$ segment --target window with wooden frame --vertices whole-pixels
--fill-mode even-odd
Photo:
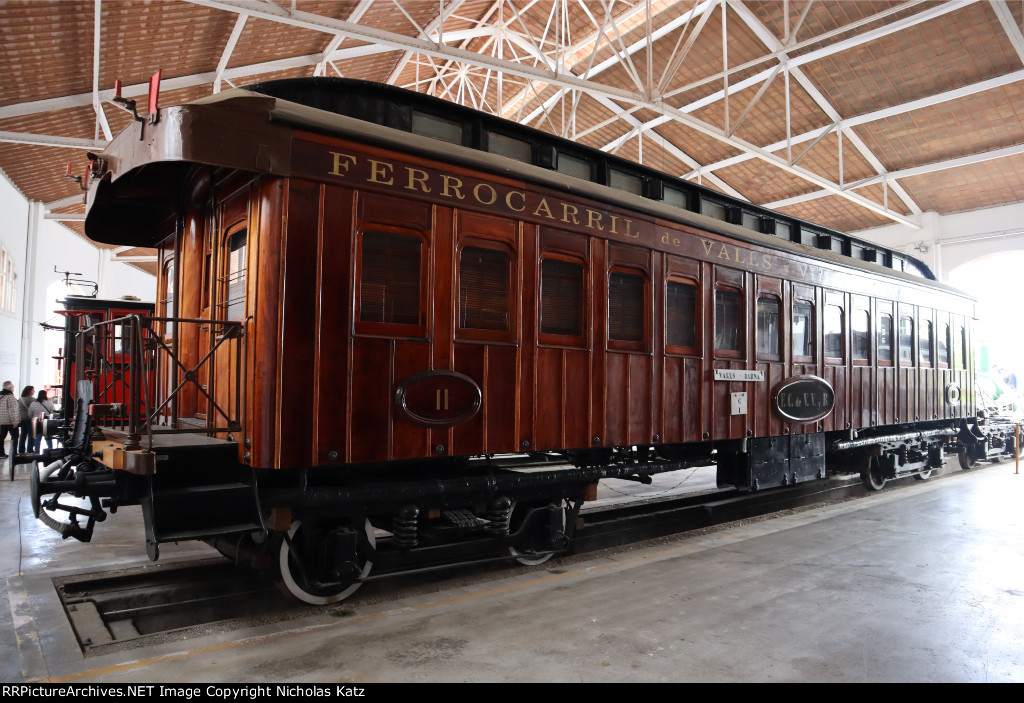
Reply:
[[[0,247],[0,310],[13,314],[16,312],[16,301],[17,281],[18,275],[14,265],[13,258],[5,247]]]
[[[808,300],[794,300],[793,307],[791,331],[792,337],[792,354],[794,362],[803,363],[810,363],[814,361],[815,340],[814,311],[814,303]]]
[[[646,347],[647,339],[647,280],[645,275],[638,271],[621,268],[614,268],[609,272],[608,285],[608,336],[610,346],[619,348],[642,349]]]
[[[744,350],[746,320],[744,312],[743,294],[741,290],[726,288],[716,288],[715,293],[715,319],[714,323],[715,337],[715,353],[719,356],[735,358],[741,358]]]
[[[244,226],[228,232],[224,245],[222,262],[220,267],[223,273],[219,278],[219,300],[217,314],[217,319],[233,321],[239,321],[245,318],[246,306],[247,238],[247,230]]]
[[[695,282],[669,279],[666,283],[666,352],[678,354],[698,354],[697,322],[698,318],[698,289]]]
[[[397,336],[426,336],[426,307],[423,292],[424,271],[426,259],[424,239],[418,234],[378,230],[365,230],[358,237],[358,259],[359,263],[356,332]]]
[[[889,313],[880,313],[878,319],[876,344],[877,362],[879,366],[891,366],[893,362],[893,316]]]
[[[461,248],[459,255],[459,293],[458,326],[460,331],[471,330],[498,333],[495,337],[504,339],[510,336],[514,314],[512,288],[512,257],[508,250],[501,246],[474,242]]]
[[[948,368],[950,365],[949,351],[950,347],[950,325],[942,322],[939,326],[939,332],[936,342],[936,357],[937,365],[941,368]]]
[[[582,261],[554,254],[544,254],[540,269],[540,317],[539,324],[542,343],[582,346],[586,344],[585,324],[587,311],[585,306],[586,268]]]
[[[913,352],[915,344],[914,325],[913,318],[909,316],[905,315],[900,317],[899,324],[898,342],[899,346],[899,364],[902,366],[914,366]]]
[[[925,319],[921,319],[919,329],[920,334],[919,343],[919,354],[920,366],[925,367],[930,367],[932,363],[933,324],[931,320]]]
[[[161,317],[174,317],[174,307],[176,283],[176,269],[174,259],[170,258],[164,263],[162,275],[162,294],[157,310],[157,315]],[[169,341],[173,334],[173,322],[170,321],[162,323],[163,334],[165,341]]]
[[[759,359],[772,360],[781,360],[781,354],[781,304],[779,298],[772,296],[762,295],[757,298],[756,323],[757,354]]]
[[[870,361],[871,342],[870,338],[871,322],[870,311],[863,307],[857,307],[851,311],[851,359],[854,365],[867,365]]]
[[[844,345],[844,310],[842,306],[834,304],[826,304],[823,317],[824,338],[823,342],[825,359],[826,363],[841,363],[845,362]]]

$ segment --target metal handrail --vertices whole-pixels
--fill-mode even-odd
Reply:
[[[94,424],[127,432],[126,449],[141,449],[141,438],[146,435],[148,447],[152,448],[154,434],[199,433],[210,436],[241,430],[243,342],[244,328],[242,321],[217,320],[130,315],[94,324],[76,334],[76,380],[92,380],[94,389]],[[160,323],[171,323],[179,330],[186,325],[209,326],[210,342],[202,357],[191,367],[183,362],[173,343],[167,344],[159,332]],[[207,412],[202,426],[182,427],[190,418],[181,417],[178,411],[187,389],[194,389],[196,399],[206,398]],[[225,378],[219,377],[214,359],[222,359],[226,353],[232,374]],[[218,393],[219,384],[227,384],[228,394]]]

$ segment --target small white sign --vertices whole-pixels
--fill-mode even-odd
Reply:
[[[759,382],[764,380],[764,371],[718,369],[714,369],[714,380],[721,381]]]
[[[747,392],[733,392],[731,395],[731,415],[747,415]]]

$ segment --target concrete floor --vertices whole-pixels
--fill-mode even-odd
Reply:
[[[395,585],[394,597],[356,605],[344,618],[311,608],[298,619],[224,632],[196,633],[189,638],[101,656],[82,656],[50,581],[53,576],[146,564],[139,511],[123,510],[97,528],[93,543],[65,542],[31,517],[25,468],[12,483],[0,481],[0,525],[9,538],[0,542],[0,567],[4,576],[0,598],[0,673],[5,682],[297,682],[803,682],[1024,682],[1024,475],[1015,475],[1012,461],[965,473],[951,466],[946,476],[926,482],[903,480],[902,485],[862,499],[733,525],[709,533],[668,538],[613,552],[559,559],[531,570],[509,568],[480,579],[452,578],[430,593]],[[667,476],[655,487],[620,482],[602,489],[609,498],[635,491],[656,497],[681,479]],[[212,554],[203,544],[164,545],[161,560],[185,560]]]

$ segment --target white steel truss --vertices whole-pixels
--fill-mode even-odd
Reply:
[[[634,139],[642,161],[646,134],[667,123],[678,123],[741,152],[735,157],[701,165],[684,148],[661,135],[646,140],[690,168],[680,176],[707,182],[741,199],[740,185],[727,183],[716,171],[755,158],[805,180],[814,190],[769,204],[777,207],[834,194],[895,221],[914,227],[921,209],[898,183],[899,178],[1022,153],[1015,147],[890,172],[853,129],[860,125],[1013,83],[1024,78],[1023,70],[862,115],[842,116],[799,67],[965,7],[977,0],[954,0],[938,4],[910,0],[812,37],[795,41],[814,0],[790,16],[786,3],[785,35],[780,37],[763,24],[744,0],[657,0],[581,2],[577,0],[495,0],[477,17],[464,17],[465,0],[438,0],[436,13],[429,22],[418,23],[408,3],[392,2],[396,16],[402,16],[412,29],[410,35],[359,24],[374,0],[362,0],[344,21],[299,10],[302,5],[248,0],[188,0],[193,3],[237,15],[214,71],[164,79],[163,90],[210,84],[217,93],[222,84],[273,71],[304,68],[312,75],[340,74],[339,61],[389,52],[400,52],[389,81],[576,138],[614,124],[623,133],[602,147],[613,153]],[[319,53],[227,68],[245,23],[253,17],[331,35]],[[88,105],[96,111],[97,131],[110,138],[102,105],[113,93],[99,88],[101,0],[96,0],[92,92],[0,107],[0,119]],[[753,144],[737,136],[737,129],[756,113],[760,99],[775,81],[786,85],[786,140],[772,144]],[[719,72],[668,92],[669,78],[687,57],[712,17],[720,17],[722,64]],[[795,81],[828,119],[810,132],[793,135],[789,110],[790,81]],[[837,135],[839,172],[833,179],[801,166],[801,157],[829,135]],[[755,60],[729,65],[728,30],[738,20],[767,50]],[[0,132],[0,141],[101,150],[106,140]],[[1005,3],[999,0],[991,6],[1024,64],[1024,37]],[[843,173],[844,149],[856,151],[877,173],[874,177],[846,183]],[[579,130],[577,116],[583,94],[591,97],[609,114],[607,119]],[[677,108],[670,99],[711,83],[721,88]],[[724,113],[721,125],[696,118],[694,112],[720,102]],[[622,88],[599,82],[598,75],[617,67],[632,85]],[[671,54],[654,60],[655,42],[678,32]],[[886,199],[880,204],[855,191],[881,182]],[[756,86],[754,97],[737,109],[729,97]],[[125,97],[145,94],[149,84],[142,83],[122,88]],[[911,217],[889,207],[890,193],[910,211]],[[642,27],[643,38],[627,44],[625,36]],[[658,115],[644,121],[636,116],[641,109]],[[360,46],[342,46],[346,38],[368,43]],[[633,58],[643,51],[644,64]],[[840,41],[827,42],[842,32]]]

